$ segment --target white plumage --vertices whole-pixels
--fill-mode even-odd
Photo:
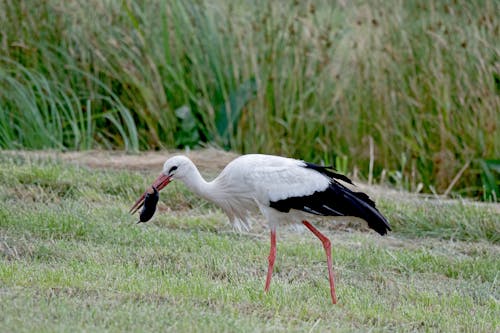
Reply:
[[[331,263],[330,241],[306,220],[313,215],[325,215],[329,216],[350,215],[361,217],[367,221],[369,226],[383,235],[390,229],[388,222],[376,208],[374,202],[364,193],[352,191],[338,181],[351,182],[347,177],[338,174],[324,167],[294,159],[269,155],[251,154],[241,156],[230,162],[214,180],[207,182],[190,159],[181,155],[170,158],[164,164],[162,173],[152,185],[160,191],[172,180],[180,180],[193,192],[220,207],[227,215],[234,226],[249,228],[249,217],[256,211],[260,211],[268,221],[271,232],[271,247],[265,291],[269,288],[276,250],[275,245],[276,227],[286,224],[297,224],[302,223],[322,241],[327,255],[332,301],[336,304],[336,300]],[[136,209],[142,205],[145,195],[143,195],[131,209]]]

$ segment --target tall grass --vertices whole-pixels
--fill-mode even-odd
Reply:
[[[0,4],[0,53],[2,60],[0,83],[0,146],[5,147],[48,147],[78,149],[103,146],[129,149],[191,146],[208,142],[243,152],[263,152],[287,155],[315,161],[326,161],[347,155],[350,169],[357,168],[362,176],[379,178],[389,171],[390,179],[412,190],[422,189],[439,193],[454,191],[468,195],[483,196],[481,161],[500,157],[500,19],[492,13],[500,12],[500,3],[494,0],[468,1],[340,1],[334,4],[329,1],[290,2],[209,0],[189,1],[61,1],[51,0],[35,2],[6,0]]]

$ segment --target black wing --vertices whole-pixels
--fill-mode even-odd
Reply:
[[[347,177],[328,170],[328,168],[306,163],[306,168],[310,168],[328,176],[331,180],[329,187],[322,191],[315,192],[311,195],[298,197],[292,197],[277,201],[270,202],[270,206],[282,212],[288,212],[292,209],[304,211],[312,214],[326,216],[355,216],[363,219],[367,222],[369,227],[382,235],[386,234],[391,229],[387,220],[378,210],[375,205],[374,201],[370,199],[368,195],[362,192],[354,192],[334,180],[339,179],[351,184],[351,180]]]

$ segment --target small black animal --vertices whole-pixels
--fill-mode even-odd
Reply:
[[[136,223],[146,222],[150,220],[153,216],[156,210],[157,204],[159,200],[159,193],[157,189],[153,186],[152,187],[153,192],[148,191],[146,194],[144,201],[143,207],[140,213],[140,220]]]

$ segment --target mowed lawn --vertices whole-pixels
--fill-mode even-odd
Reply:
[[[331,305],[324,252],[320,242],[309,232],[297,230],[278,230],[278,253],[270,294],[263,293],[269,246],[268,232],[258,216],[252,231],[241,233],[234,231],[220,210],[188,193],[182,185],[173,183],[161,193],[160,212],[147,224],[136,225],[137,217],[128,215],[129,207],[159,173],[160,167],[140,170],[140,162],[130,168],[122,164],[94,167],[60,157],[21,153],[0,152],[0,332],[146,331],[229,332],[292,331],[315,332],[338,331],[389,331],[494,332],[499,330],[500,306],[500,211],[498,205],[424,198],[379,190],[372,194],[393,225],[394,232],[385,238],[366,230],[356,221],[341,219],[336,223],[322,221],[316,225],[331,238],[339,305]],[[136,155],[138,162],[145,156]]]

